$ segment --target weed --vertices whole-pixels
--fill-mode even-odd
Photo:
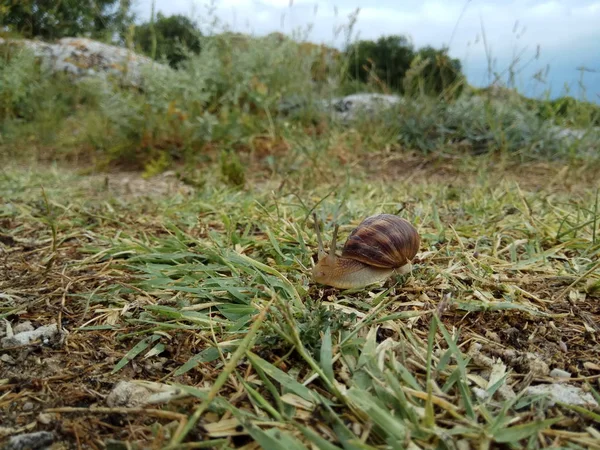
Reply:
[[[242,187],[245,183],[245,170],[237,154],[230,151],[222,151],[220,157],[220,170],[222,175],[226,182],[238,187]]]

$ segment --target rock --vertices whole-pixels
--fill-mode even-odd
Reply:
[[[600,371],[600,365],[598,364],[586,361],[586,362],[583,363],[583,365],[586,369],[591,370]]]
[[[25,402],[22,408],[23,411],[28,412],[33,410],[35,405],[31,402]]]
[[[13,357],[6,353],[3,353],[5,354],[0,355],[0,361],[1,361],[8,364],[15,364],[15,361]]]
[[[485,336],[489,339],[497,343],[501,343],[502,342],[498,334],[495,332],[488,330],[486,330],[486,332]]]
[[[557,141],[561,141],[566,145],[574,145],[578,146],[580,152],[582,147],[591,155],[595,155],[600,147],[597,142],[600,138],[600,127],[592,127],[588,129],[579,129],[567,128],[556,126],[552,126],[548,129],[551,134]]]
[[[13,329],[14,334],[22,333],[23,332],[32,331],[35,329],[31,322],[32,321],[25,321],[14,326]]]
[[[58,334],[58,328],[56,324],[48,324],[50,325],[43,326],[31,331],[26,331],[10,336],[5,337],[0,341],[3,348],[18,346],[27,345],[36,340],[41,339],[46,342]]]
[[[563,139],[573,141],[582,140],[588,132],[588,130],[577,129],[565,128],[555,126],[551,127],[551,131],[553,131],[557,139]],[[599,129],[597,127],[592,130],[595,131]]]
[[[135,380],[131,381],[121,381],[117,383],[111,392],[106,398],[106,402],[109,407],[133,407],[151,404],[157,404],[166,403],[174,399],[187,396],[180,389],[169,385],[141,380]]]
[[[123,84],[127,84],[137,87],[141,87],[143,79],[143,69],[150,67],[154,70],[169,71],[173,69],[151,59],[124,48],[106,44],[86,38],[64,38],[53,44],[34,40],[18,39],[6,40],[0,38],[0,44],[6,44],[28,48],[53,72],[64,72],[72,75],[76,80],[91,76],[105,78],[111,76],[120,79]]]
[[[37,417],[37,421],[42,424],[45,425],[49,425],[54,420],[54,416],[53,414],[45,413],[39,413]]]
[[[52,433],[44,431],[39,432],[29,433],[11,437],[8,442],[4,450],[31,450],[44,449],[50,447],[54,441],[54,437]]]
[[[146,404],[150,395],[150,391],[144,387],[127,381],[119,381],[106,399],[106,402],[109,407],[134,407]]]
[[[370,93],[360,93],[339,98],[335,98],[329,101],[323,103],[325,108],[331,111],[335,118],[344,121],[350,121],[359,117],[363,114],[370,116],[387,109],[389,109],[401,103],[403,100],[400,96],[394,95],[389,95]]]
[[[278,109],[279,113],[285,114],[289,114],[294,113],[308,107],[309,103],[305,98],[300,96],[295,95],[293,96],[289,96],[282,99],[281,100],[278,105]],[[316,106],[319,109],[323,107],[323,102],[318,102]]]
[[[316,100],[312,102],[307,101],[304,97],[292,96],[282,99],[278,106],[279,112],[285,114],[293,113],[308,108],[315,108],[316,110],[330,113],[334,119],[344,122],[349,122],[360,117],[362,113],[370,116],[395,106],[403,102],[403,98],[396,95],[388,95],[372,93],[359,93],[342,97],[338,97],[327,100]]]
[[[561,369],[554,368],[550,373],[550,376],[556,378],[569,378],[571,377],[571,373],[568,372]]]
[[[533,353],[528,352],[522,357],[527,363],[529,367],[529,371],[535,376],[539,377],[549,375],[550,369],[547,363],[541,359],[541,357]]]
[[[557,383],[555,384],[550,384],[530,386],[525,389],[526,394],[534,395],[545,394],[549,396],[553,402],[551,403],[560,402],[570,405],[589,406],[595,407],[599,405],[590,393],[584,392],[581,388],[561,383]]]

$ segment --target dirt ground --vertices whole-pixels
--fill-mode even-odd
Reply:
[[[137,379],[176,382],[193,386],[207,386],[214,377],[214,364],[205,364],[177,378],[171,373],[197,353],[191,333],[178,332],[158,361],[135,360],[113,376],[112,369],[136,341],[134,334],[124,339],[117,338],[136,330],[125,325],[118,330],[72,331],[26,345],[8,346],[0,350],[0,442],[15,434],[38,431],[52,431],[57,437],[53,448],[105,448],[109,440],[151,443],[149,448],[161,448],[166,444],[163,426],[174,430],[183,416],[191,413],[198,400],[188,398],[172,402],[161,412],[158,407],[125,414],[117,408],[101,410],[92,407],[106,407],[106,398],[119,380]],[[442,310],[443,321],[448,329],[462,328],[464,351],[476,341],[481,346],[472,352],[475,363],[486,364],[486,358],[500,358],[513,373],[511,378],[520,388],[536,381],[552,381],[549,371],[558,368],[571,374],[570,383],[587,391],[587,383],[600,389],[600,292],[583,298],[573,298],[567,289],[576,279],[568,277],[552,277],[531,273],[524,277],[511,279],[510,284],[536,295],[532,302],[555,299],[544,303],[546,315],[537,317],[525,312],[511,311],[472,312],[443,306],[444,291],[417,287],[406,295],[417,296]],[[14,325],[30,322],[33,328],[53,322],[59,323],[64,330],[74,330],[94,318],[85,302],[70,303],[68,294],[79,293],[86,296],[108,284],[130,285],[132,275],[114,267],[109,263],[89,263],[81,248],[93,241],[93,236],[77,235],[62,242],[51,262],[48,240],[38,240],[43,224],[21,223],[7,217],[1,221],[0,275],[1,313],[17,307],[17,311],[3,318]],[[146,181],[135,173],[90,177],[90,183],[105,184],[123,194],[147,193],[151,188],[159,195],[189,189],[166,175],[161,183]],[[405,162],[389,165],[388,176],[431,176],[436,169],[428,162]],[[217,419],[208,414],[190,437],[214,436],[207,424]],[[97,324],[116,323],[124,311],[106,310]],[[578,432],[590,425],[582,417],[573,415],[571,430]],[[234,441],[237,447],[257,448],[242,432]],[[129,310],[144,303],[143,293],[131,294]],[[555,171],[556,185],[564,189],[571,189],[563,181],[561,171]],[[406,305],[399,301],[393,309],[397,311],[416,309],[413,303]],[[428,323],[424,320],[412,325],[426,336]],[[527,177],[531,189],[540,177]],[[243,397],[235,399],[233,403],[241,404],[246,401]],[[394,330],[383,330],[390,335]]]

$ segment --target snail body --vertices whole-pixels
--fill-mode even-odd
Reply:
[[[312,271],[313,279],[318,283],[342,289],[356,289],[385,280],[394,273],[407,273],[411,268],[411,261],[419,250],[420,242],[420,237],[414,226],[404,219],[390,214],[380,214],[369,217],[362,222],[352,231],[344,245],[341,256],[336,255],[336,246],[338,226],[335,226],[330,247],[329,253],[325,252],[318,225],[316,224],[317,237],[319,249],[318,261]]]

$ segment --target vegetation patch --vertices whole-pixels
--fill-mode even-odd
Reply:
[[[390,38],[337,51],[280,35],[253,37],[226,32],[194,34],[198,48],[170,47],[173,29],[191,37],[188,21],[159,17],[143,28],[141,49],[173,66],[146,66],[139,85],[126,85],[114,77],[77,78],[54,73],[27,48],[5,44],[0,59],[0,323],[0,442],[18,449],[29,438],[57,448],[385,449],[408,448],[598,448],[600,416],[600,198],[597,106],[583,102],[531,100],[505,88],[475,89],[467,85],[458,67],[442,50],[409,48],[395,56],[407,64],[401,74],[363,63],[369,52],[400,50],[403,39]],[[318,257],[315,216],[328,243],[337,225],[341,242],[365,217],[380,213],[395,214],[413,223],[422,240],[411,271],[363,289],[339,290],[315,283],[310,272]],[[124,27],[126,14],[107,1],[102,13],[118,21],[123,46],[135,44],[135,28]],[[372,93],[388,95],[386,107],[372,107]],[[70,3],[62,1],[51,13],[60,14]],[[70,34],[63,29],[50,29],[50,37]]]
[[[493,169],[477,180],[472,167],[440,182],[400,175],[393,184],[374,180],[365,169],[350,179],[330,174],[338,189],[331,195],[332,184],[271,179],[268,186],[253,182],[246,190],[226,186],[217,170],[201,188],[191,190],[173,180],[93,177],[56,172],[6,170],[2,185],[3,300],[2,315],[14,327],[30,320],[34,326],[61,323],[61,333],[49,341],[3,349],[2,387],[7,430],[50,430],[62,441],[93,445],[115,438],[139,446],[164,446],[195,442],[219,448],[236,448],[255,442],[275,448],[289,441],[297,447],[342,448],[358,441],[370,448],[383,448],[399,440],[422,447],[439,446],[450,434],[455,442],[524,445],[541,448],[557,442],[575,448],[594,445],[594,406],[551,402],[528,387],[560,384],[555,374],[569,374],[565,384],[581,389],[580,394],[598,397],[597,333],[599,324],[598,217],[596,191],[578,188],[575,194],[562,184],[531,190]],[[325,220],[327,237],[335,218],[345,236],[363,217],[381,211],[399,214],[415,223],[423,242],[412,273],[356,293],[314,285],[309,272],[317,251],[310,210]],[[128,399],[105,406],[119,379],[153,392],[158,389],[178,398],[164,405],[159,401],[141,409]],[[563,168],[536,168],[541,180],[556,177]],[[167,186],[149,194],[143,184]]]

